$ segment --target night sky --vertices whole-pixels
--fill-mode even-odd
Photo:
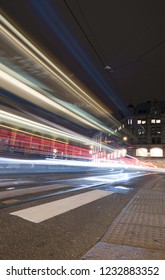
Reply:
[[[164,0],[145,0],[141,1],[137,0],[76,0],[46,0],[1,0],[1,5],[4,15],[22,32],[33,42],[37,45],[55,62],[59,62],[67,68],[68,76],[79,80],[87,86],[99,99],[107,104],[111,107],[121,109],[122,104],[128,105],[130,101],[135,105],[142,102],[158,100],[159,101],[165,100],[165,15]],[[108,65],[108,70],[104,69]]]

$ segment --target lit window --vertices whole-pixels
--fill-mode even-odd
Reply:
[[[143,122],[141,120],[137,120],[137,124],[141,124]]]
[[[117,129],[120,130],[121,130],[121,126]]]
[[[155,119],[151,119],[151,123],[155,123]]]
[[[141,129],[138,129],[138,134],[141,135],[142,133]]]
[[[128,119],[128,125],[132,125],[132,119]]]
[[[145,130],[146,129],[141,128],[143,129],[138,129],[138,135],[144,134],[143,135],[146,133]]]
[[[146,124],[146,120],[142,120],[142,124]]]
[[[136,156],[138,156],[147,157],[148,153],[147,155],[147,149],[145,148],[139,148],[137,149],[136,150]]]
[[[161,121],[162,120],[158,119],[157,118],[156,123],[161,123]]]
[[[152,157],[163,157],[163,149],[159,148],[152,148],[150,151],[151,158]]]

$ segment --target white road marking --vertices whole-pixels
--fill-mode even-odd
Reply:
[[[16,211],[9,214],[16,216],[17,216],[34,223],[39,223],[46,220],[66,212],[79,207],[86,204],[112,194],[113,192],[106,191],[100,190],[93,190],[95,191],[91,191],[77,195],[76,195],[56,201],[51,202],[32,207],[22,210]]]

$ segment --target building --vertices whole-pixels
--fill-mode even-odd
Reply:
[[[128,107],[130,111],[130,117],[124,119],[122,122],[125,128],[129,133],[127,136],[127,153],[132,156],[140,157],[144,159],[153,159],[158,160],[163,158],[165,162],[165,101],[160,102],[156,101],[152,102],[148,101],[149,102],[139,104],[135,108],[131,103]]]

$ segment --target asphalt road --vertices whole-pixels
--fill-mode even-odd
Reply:
[[[0,245],[0,259],[81,259],[84,254],[101,239],[110,225],[128,203],[138,190],[154,178],[160,174],[151,174],[143,172],[123,169],[115,169],[105,168],[100,170],[97,168],[89,171],[66,173],[65,174],[53,173],[22,174],[0,175],[0,221],[1,227],[0,236],[1,240]]]

